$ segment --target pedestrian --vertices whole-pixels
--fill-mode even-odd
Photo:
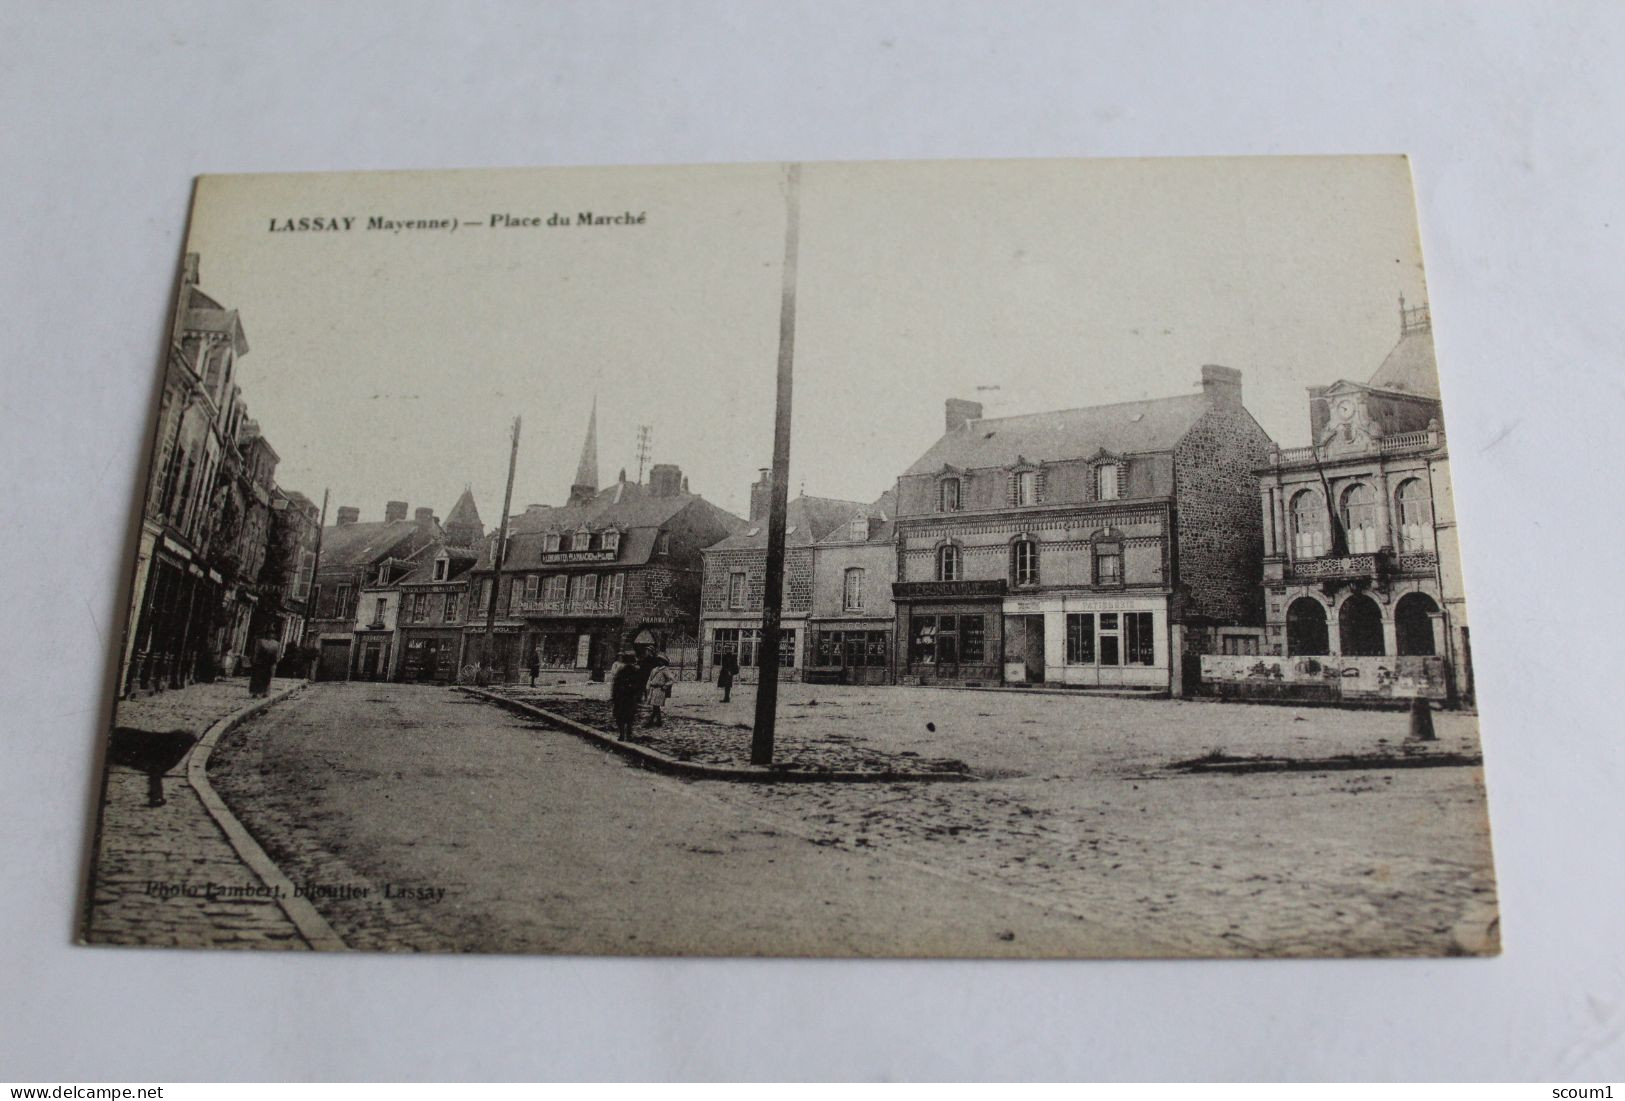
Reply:
[[[648,673],[645,682],[645,702],[650,710],[647,725],[653,727],[663,726],[663,710],[671,695],[674,678],[669,666],[669,661],[662,655],[655,655],[652,659],[654,664]]]
[[[732,651],[725,651],[721,657],[717,682],[722,691],[722,703],[731,702],[731,690],[739,670],[737,659]]]
[[[251,696],[257,698],[268,696],[277,663],[281,657],[281,646],[275,634],[267,631],[262,633],[255,645],[252,657],[250,685]]]
[[[642,675],[636,660],[636,654],[630,650],[622,650],[609,672],[610,692],[613,719],[619,741],[632,740],[632,729],[635,722]]]
[[[530,654],[528,660],[528,669],[530,680],[530,686],[535,689],[540,671],[541,660],[540,655],[540,648],[538,645]]]

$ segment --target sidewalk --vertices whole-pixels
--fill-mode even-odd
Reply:
[[[266,896],[263,882],[240,859],[187,780],[187,754],[161,775],[163,806],[149,806],[149,774],[110,758],[100,822],[100,836],[83,934],[86,943],[178,947],[244,947],[306,949],[307,945],[275,900]],[[195,742],[213,723],[253,704],[246,678],[235,678],[120,702],[114,717],[125,747],[145,733],[160,735],[183,731]],[[272,684],[273,695],[301,682],[280,678]]]

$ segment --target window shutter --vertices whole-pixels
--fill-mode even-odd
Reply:
[[[1019,475],[1015,470],[1009,473],[1008,482],[1008,506],[1015,507],[1019,501]]]
[[[1044,501],[1046,497],[1046,472],[1043,467],[1039,467],[1035,473],[1034,478],[1034,501],[1037,503]]]

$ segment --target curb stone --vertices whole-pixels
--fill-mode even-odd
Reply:
[[[209,727],[189,754],[186,763],[187,779],[207,811],[238,856],[272,893],[279,907],[311,949],[321,951],[343,951],[349,948],[306,898],[296,896],[294,885],[233,814],[208,781],[207,764],[210,755],[222,736],[245,721],[301,691],[305,685],[301,683],[284,689],[218,720]]]
[[[908,773],[891,771],[869,772],[850,770],[790,770],[767,767],[696,764],[679,760],[635,743],[624,742],[606,733],[535,705],[512,699],[475,687],[459,685],[456,690],[518,712],[536,716],[585,738],[600,747],[659,771],[692,778],[761,783],[796,783],[837,782],[842,783],[973,782],[977,777],[967,772],[926,772]]]

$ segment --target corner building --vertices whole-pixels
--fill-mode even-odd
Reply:
[[[1271,452],[1271,440],[1243,405],[1240,371],[1206,365],[1199,394],[992,419],[974,402],[948,400],[944,435],[898,479],[896,494],[895,664],[898,682],[916,684],[1055,684],[1183,691],[1185,657],[1219,646],[1228,626],[1257,633],[1262,615],[1257,587],[1262,551],[1255,471]]]

